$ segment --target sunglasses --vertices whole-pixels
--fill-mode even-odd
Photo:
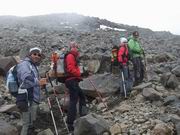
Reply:
[[[41,57],[42,55],[38,53],[33,53],[32,55],[36,56]]]

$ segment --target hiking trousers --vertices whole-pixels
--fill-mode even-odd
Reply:
[[[142,58],[140,57],[134,57],[136,58],[132,58],[133,67],[134,71],[134,75],[135,83],[139,83],[143,81],[144,75],[144,66],[142,62]]]
[[[86,115],[87,112],[83,109],[86,107],[85,96],[82,90],[79,86],[79,81],[77,80],[69,80],[65,82],[66,87],[69,89],[70,102],[68,107],[67,120],[68,127],[70,131],[74,130],[73,125],[74,121],[76,118],[77,110],[76,106],[78,101],[79,101],[79,112],[80,116],[82,116]]]
[[[27,135],[28,133],[28,129],[31,127],[33,127],[33,121],[35,121],[37,116],[37,114],[38,104],[34,102],[32,102],[32,103],[29,107],[27,112],[22,112],[22,122],[23,126],[22,127],[21,134],[19,135]]]
[[[128,93],[131,91],[132,83],[131,77],[130,76],[129,69],[127,65],[123,65],[121,69],[120,70],[120,79],[121,77],[120,86],[120,93],[123,94],[124,92],[124,83],[125,85],[125,91]],[[122,72],[124,76],[124,81],[123,83]]]

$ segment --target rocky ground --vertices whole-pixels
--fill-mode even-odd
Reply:
[[[180,135],[180,52],[180,36],[174,35],[168,32],[154,32],[150,30],[136,27],[113,23],[108,21],[97,18],[86,17],[74,15],[74,19],[72,19],[72,15],[65,15],[66,17],[59,15],[51,15],[53,16],[25,18],[21,19],[16,17],[9,22],[9,18],[0,18],[2,20],[0,24],[0,49],[1,57],[16,55],[23,57],[27,49],[32,46],[39,46],[43,48],[47,56],[39,70],[43,73],[48,68],[49,58],[53,45],[57,45],[60,47],[67,46],[70,41],[77,41],[81,49],[81,62],[95,73],[88,78],[84,78],[80,85],[88,98],[89,112],[90,113],[87,117],[78,119],[75,125],[75,131],[76,135],[92,134],[109,130],[112,135]],[[137,29],[140,33],[141,41],[146,53],[147,65],[147,76],[144,82],[138,86],[134,87],[127,99],[124,99],[124,96],[118,93],[119,83],[119,76],[118,72],[115,74],[109,74],[110,56],[111,47],[118,44],[120,36],[128,34]],[[22,126],[20,113],[15,106],[15,99],[10,96],[5,87],[4,77],[1,77],[0,82],[0,134],[10,135],[18,135]],[[50,135],[54,133],[54,128],[44,92],[42,90],[42,101],[38,115],[37,121],[35,123],[35,129],[30,133],[33,135],[41,135],[43,134]],[[52,99],[53,109],[57,123],[58,130],[59,134],[67,134],[66,130],[56,102],[50,85],[47,86]],[[64,105],[64,86],[59,84],[54,86],[58,93],[58,97],[62,105]],[[91,79],[103,97],[103,102],[102,102],[94,89],[89,83],[89,79]],[[102,29],[101,25],[110,27],[107,29]],[[90,126],[84,126],[87,124],[82,124],[84,120]],[[89,132],[82,130],[84,129],[89,129]],[[104,105],[107,104],[108,108]],[[102,134],[108,134],[107,132]]]

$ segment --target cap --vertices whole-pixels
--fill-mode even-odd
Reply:
[[[36,47],[32,48],[30,48],[29,53],[36,52],[40,53],[41,55],[42,50],[40,48]]]
[[[44,60],[45,56],[42,52],[42,51],[43,50],[38,47],[32,47],[34,48],[30,48],[29,53],[30,56],[32,53],[37,53],[41,54],[41,58],[43,58]]]

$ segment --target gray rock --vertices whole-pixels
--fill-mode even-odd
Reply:
[[[87,114],[89,115],[80,118],[75,121],[74,127],[75,127],[74,131],[74,135],[97,135],[102,134],[106,131],[109,131],[109,126],[108,124],[104,119],[100,117],[95,114]]]
[[[177,135],[180,135],[180,122],[176,124],[175,125]]]
[[[107,74],[102,74],[94,75],[88,78],[83,80],[80,84],[80,86],[83,90],[85,94],[91,97],[98,97],[98,95],[97,91],[103,96],[109,96],[116,92],[118,90],[119,86],[119,76],[111,75],[113,74],[109,74],[105,73]],[[92,82],[94,84],[91,84],[91,80]]]
[[[18,135],[18,132],[17,128],[2,120],[0,120],[0,135]]]
[[[36,134],[39,135],[54,135],[54,134],[51,130],[51,128],[50,130],[49,128],[45,130],[40,132],[41,133]]]
[[[173,74],[172,73],[168,80],[166,86],[166,87],[174,89],[177,87],[178,87],[178,81],[175,75]]]
[[[153,101],[161,100],[162,94],[158,92],[152,88],[144,88],[142,94],[146,99]]]
[[[169,96],[164,99],[164,105],[169,105],[174,103],[175,102],[179,102],[179,99],[174,95],[170,96]]]
[[[156,125],[153,130],[153,135],[170,135],[174,132],[166,125],[168,124],[162,123],[160,123]]]
[[[143,90],[143,89],[151,86],[153,84],[150,82],[146,83],[143,83],[135,87],[132,88],[135,90]]]
[[[180,66],[176,66],[176,67],[172,69],[172,73],[176,75],[178,77],[180,77]]]

